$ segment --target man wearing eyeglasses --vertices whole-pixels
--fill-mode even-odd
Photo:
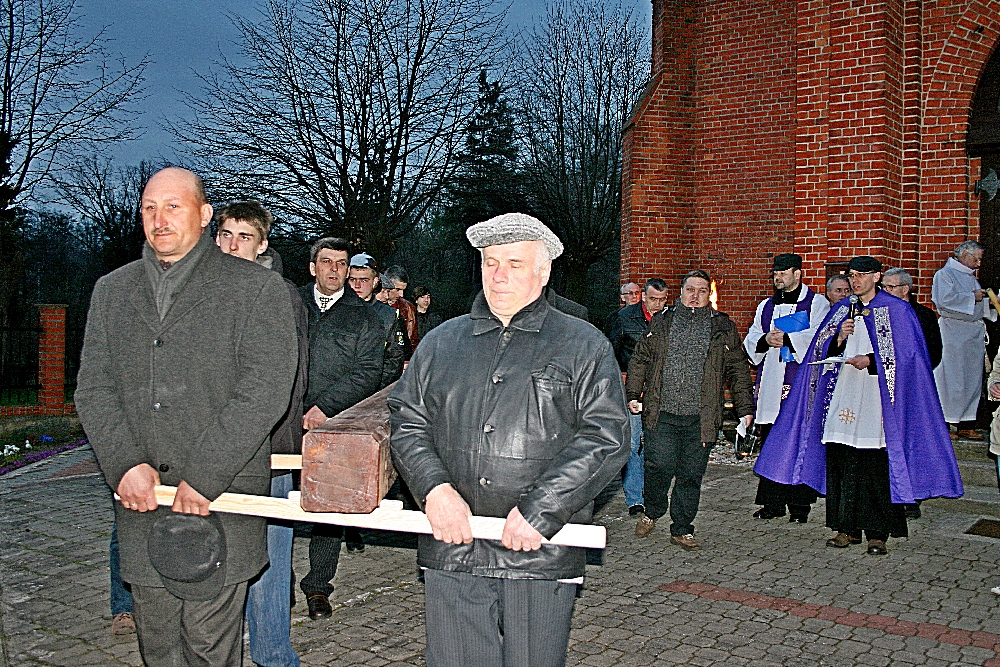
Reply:
[[[353,256],[350,261],[348,283],[361,299],[378,314],[386,329],[386,346],[380,388],[395,382],[402,375],[404,359],[411,353],[410,341],[406,335],[403,323],[396,309],[374,298],[376,287],[381,285],[376,262],[372,256],[364,252]]]
[[[882,287],[888,293],[910,303],[918,317],[928,350],[931,362],[932,369],[936,369],[941,362],[942,354],[942,340],[937,316],[933,310],[917,302],[912,278],[906,270],[896,267],[886,271],[882,281]]]
[[[798,254],[786,253],[774,256],[771,274],[775,294],[758,304],[753,322],[743,342],[746,351],[757,370],[754,395],[756,402],[755,427],[760,442],[764,442],[778,415],[782,402],[789,392],[801,360],[819,324],[829,311],[830,305],[826,298],[801,283],[802,258]],[[806,485],[785,486],[760,477],[755,503],[763,506],[753,514],[753,518],[766,520],[785,516],[787,507],[791,523],[806,523],[812,505],[817,499],[816,492]]]
[[[659,278],[651,278],[645,282],[645,286],[637,300],[618,311],[610,330],[609,337],[621,371],[625,374],[637,343],[645,334],[654,315],[664,309],[668,298],[666,282]],[[645,511],[644,498],[644,457],[641,449],[642,421],[641,414],[630,414],[631,438],[631,452],[623,474],[623,487],[630,516],[639,516]],[[628,283],[634,286],[638,292],[638,284]]]
[[[984,366],[986,328],[983,320],[997,321],[997,312],[990,308],[986,293],[974,275],[983,258],[984,248],[975,241],[967,240],[958,246],[943,268],[934,274],[932,288],[932,299],[940,315],[939,324],[943,346],[941,363],[935,370],[934,374],[946,421],[957,429],[952,439],[984,440],[983,436],[974,430],[982,386]]]
[[[823,321],[802,361],[805,365],[795,380],[754,468],[757,474],[783,484],[806,484],[827,497],[827,526],[836,531],[826,546],[845,549],[867,537],[869,555],[885,555],[887,537],[907,537],[905,504],[932,497],[960,497],[964,490],[931,372],[930,363],[919,322],[911,306],[879,289],[882,272],[881,262],[871,256],[853,257],[847,268],[855,300],[838,302]]]

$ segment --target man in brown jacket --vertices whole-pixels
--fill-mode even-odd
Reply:
[[[726,314],[713,310],[709,303],[711,277],[703,270],[694,270],[683,278],[679,302],[653,318],[649,331],[638,342],[628,368],[626,392],[630,410],[635,414],[642,412],[645,442],[645,510],[636,527],[636,536],[645,537],[668,509],[668,491],[674,479],[674,490],[669,500],[671,541],[686,549],[699,549],[700,545],[694,536],[693,521],[698,511],[702,479],[721,424],[724,387],[728,380],[736,410],[748,427],[753,418],[754,407],[748,359],[735,326]]]

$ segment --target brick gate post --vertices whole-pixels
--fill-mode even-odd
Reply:
[[[65,403],[65,348],[66,304],[35,304],[39,312],[39,322],[40,330],[38,344],[38,382],[40,386],[38,397],[38,403],[49,411],[61,412]]]

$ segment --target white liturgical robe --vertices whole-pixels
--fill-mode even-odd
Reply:
[[[953,258],[949,258],[944,268],[934,274],[932,290],[932,299],[940,316],[938,322],[942,339],[942,361],[934,371],[934,377],[946,421],[953,424],[975,419],[981,392],[984,364],[986,330],[983,318],[996,322],[997,312],[990,308],[988,299],[975,300],[974,291],[981,288],[972,270]]]

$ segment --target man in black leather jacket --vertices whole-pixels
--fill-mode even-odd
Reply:
[[[594,499],[623,465],[628,455],[629,427],[620,372],[607,339],[592,325],[557,311],[542,295],[554,260],[563,245],[540,221],[522,214],[506,214],[471,227],[466,234],[483,255],[483,292],[476,299],[470,315],[450,320],[431,331],[414,353],[409,367],[389,397],[392,431],[391,448],[396,468],[426,512],[434,534],[420,537],[417,563],[424,568],[428,665],[536,666],[564,664],[574,599],[585,568],[585,551],[543,544],[569,522],[590,522]],[[501,542],[472,539],[469,515],[507,518]]]

